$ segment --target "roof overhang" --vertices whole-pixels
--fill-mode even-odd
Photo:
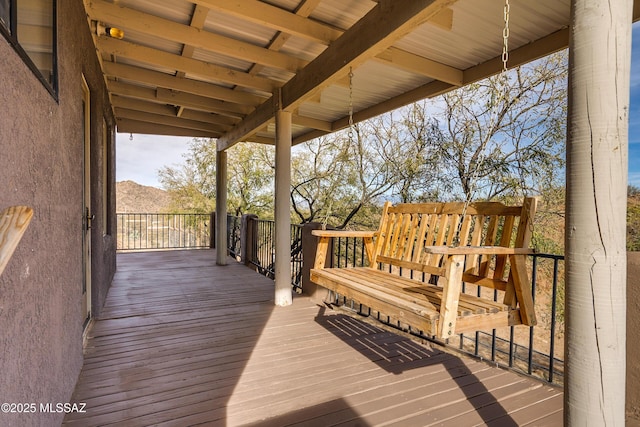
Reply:
[[[293,113],[293,144],[299,143],[345,128],[349,122],[349,108],[352,104],[354,121],[361,121],[422,99],[438,95],[497,73],[502,69],[502,49],[504,21],[503,3],[495,0],[280,0],[182,0],[159,2],[148,0],[83,0],[120,132],[218,138],[218,149],[225,149],[240,141],[275,143],[274,115],[279,108]],[[567,47],[569,42],[570,0],[510,0],[509,67],[518,66]],[[104,28],[116,27],[124,31],[123,40],[107,36]],[[634,20],[640,16],[640,2],[634,2]]]

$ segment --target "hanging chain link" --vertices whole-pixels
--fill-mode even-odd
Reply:
[[[349,126],[348,137],[350,142],[352,142],[354,137],[354,132],[353,109],[353,78],[354,74],[353,73],[352,67],[350,67],[349,74]]]
[[[504,17],[503,40],[503,52],[502,50],[503,73],[508,70],[509,50],[508,41],[510,34],[509,22],[510,16],[510,5],[509,0],[505,0],[504,11]]]

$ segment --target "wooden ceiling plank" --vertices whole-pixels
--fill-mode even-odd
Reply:
[[[117,117],[140,121],[165,125],[215,133],[220,133],[225,131],[222,127],[210,123],[206,123],[175,117],[170,117],[162,115],[117,107],[115,109]]]
[[[217,10],[272,29],[308,39],[313,41],[327,45],[339,38],[341,34],[341,31],[330,26],[316,21],[311,20],[288,11],[257,0],[191,0],[195,3],[205,6],[213,10]]]
[[[376,56],[376,60],[394,66],[405,69],[405,70],[457,86],[461,86],[463,82],[463,71],[459,69],[414,54],[394,47],[393,46]]]
[[[567,27],[535,41],[520,47],[509,52],[509,58],[508,67],[515,67],[545,56],[568,47],[570,30]],[[478,65],[465,70],[463,84],[469,84],[498,73],[502,70],[503,64],[501,55],[490,60]]]
[[[160,89],[147,88],[109,80],[107,83],[108,90],[113,94],[148,100],[152,102],[156,102],[186,107],[197,110],[215,113],[235,118],[241,118],[249,112],[252,108],[234,104],[227,103],[220,101],[195,95],[177,92],[172,92],[168,90],[159,88]]]
[[[209,10],[209,9],[200,5],[195,5],[193,13],[191,19],[190,26],[199,30],[203,29]],[[184,57],[192,58],[195,51],[195,47],[193,45],[185,44],[181,55]],[[186,73],[179,71],[176,75],[176,77],[183,78],[185,77]]]
[[[233,70],[202,61],[184,57],[156,49],[104,36],[96,37],[96,47],[102,53],[106,53],[118,57],[120,56],[173,70],[181,71],[191,74],[202,76],[208,79],[225,83],[259,90],[270,94],[281,83],[264,78],[253,76],[243,72]]]
[[[322,0],[303,0],[295,11],[296,15],[306,18],[313,12],[320,2]],[[280,50],[291,36],[292,35],[281,31],[280,30],[268,45],[268,49],[278,51]],[[249,74],[256,75],[264,68],[264,66],[256,63],[249,69]]]
[[[112,105],[118,108],[122,108],[161,115],[170,116],[175,116],[175,107],[166,104],[162,104],[134,98],[130,98],[123,96],[114,94],[112,97]]]
[[[325,131],[330,132],[332,131],[332,123],[323,120],[315,119],[310,117],[302,116],[298,114],[292,115],[292,120],[293,124],[297,125]]]
[[[185,108],[183,113],[181,117],[187,119],[210,123],[211,123],[223,126],[228,129],[230,129],[241,120],[238,119],[217,114],[200,111],[193,110]]]
[[[122,108],[161,115],[172,117],[176,116],[174,107],[166,104],[161,104],[144,100],[127,97],[113,94],[112,97],[112,103],[114,107]],[[228,130],[239,120],[215,114],[199,111],[185,109],[181,118],[200,122],[209,123],[221,126],[225,132]]]
[[[258,105],[266,99],[246,92],[233,90],[213,84],[190,79],[176,77],[160,72],[145,69],[129,65],[104,61],[103,66],[103,72],[110,77],[121,78],[137,82],[180,91],[191,94],[204,96],[223,101],[254,107]]]
[[[214,132],[200,131],[147,122],[121,118],[116,118],[117,132],[122,133],[129,133],[174,136],[197,137],[215,138],[219,136],[219,133]]]
[[[225,55],[242,60],[255,63],[260,63],[268,66],[293,72],[303,67],[307,63],[300,59],[278,52],[263,48],[252,44],[198,29],[194,27],[182,24],[102,0],[90,0],[87,10],[92,19],[123,29],[129,29],[141,32],[156,37],[173,41]]]

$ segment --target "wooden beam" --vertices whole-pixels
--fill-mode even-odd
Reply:
[[[241,118],[251,111],[251,107],[245,107],[237,104],[227,103],[200,96],[167,90],[161,88],[155,89],[128,84],[118,82],[109,80],[106,84],[110,93],[167,104],[182,106],[201,111],[216,113],[230,117]]]
[[[213,84],[185,78],[176,77],[160,72],[145,69],[133,66],[105,61],[103,63],[103,72],[108,76],[117,78],[121,78],[159,87],[170,89],[192,94],[247,106],[255,107],[266,99],[246,92],[233,90]]]
[[[205,123],[181,118],[139,111],[116,107],[115,109],[116,117],[121,118],[139,121],[172,126],[172,127],[188,129],[220,134],[224,132],[224,127],[209,123]]]
[[[555,32],[547,36],[520,47],[510,52],[508,65],[510,68],[518,66],[558,51],[567,48],[569,43],[569,29],[567,28]],[[501,55],[476,66],[470,68],[464,71],[464,79],[463,84],[466,85],[498,73],[502,70],[503,64]]]
[[[459,69],[414,54],[394,47],[391,47],[375,57],[380,62],[407,70],[411,72],[442,81],[457,86],[461,86],[463,82],[463,71]]]
[[[437,14],[433,18],[429,20],[429,24],[436,26],[444,30],[451,31],[453,24],[453,10],[449,8],[444,8]]]
[[[302,0],[302,1],[295,11],[295,14],[305,18],[307,18],[322,0]],[[275,37],[271,41],[268,46],[268,49],[277,51],[280,50],[291,36],[292,35],[281,31],[278,31]],[[263,68],[262,64],[254,64],[249,71],[249,74],[253,75],[257,75]]]
[[[286,10],[257,0],[194,0],[195,3],[205,6],[213,10],[217,10],[240,18],[268,28],[305,38],[325,45],[334,41],[340,37],[341,31],[325,24],[302,17]]]
[[[390,0],[380,0],[377,6],[355,24],[305,68],[290,80],[282,89],[282,109],[294,108],[306,98],[323,89],[348,72],[350,67],[356,68],[367,60],[381,53],[402,37],[418,26],[427,21],[444,7],[455,2],[455,0],[406,0],[402,2]]]
[[[116,118],[117,132],[122,133],[134,133],[156,135],[178,136],[216,138],[219,134],[215,133],[165,125],[161,124],[145,122],[130,119]]]
[[[199,30],[202,30],[206,21],[207,16],[209,12],[209,9],[200,5],[194,5],[194,9],[191,17],[190,26]],[[182,51],[181,56],[189,58],[192,58],[195,52],[195,47],[191,45],[185,44]],[[182,71],[178,71],[176,74],[176,78],[186,78],[186,73]],[[177,116],[181,117],[186,107],[180,106],[178,109]]]
[[[443,8],[440,12],[430,19],[428,23],[436,26],[441,28],[445,30],[451,30],[453,22],[453,10],[449,8]],[[377,3],[380,0],[371,0]]]
[[[112,97],[112,103],[114,107],[122,108],[161,115],[172,117],[178,117],[205,123],[209,123],[220,126],[226,131],[230,129],[239,120],[219,115],[205,112],[185,109],[181,115],[177,116],[176,107],[169,105],[156,103],[138,99],[124,97],[114,94]]]
[[[218,151],[227,149],[234,145],[238,142],[242,140],[247,136],[252,134],[270,120],[271,120],[278,107],[278,101],[273,95],[270,99],[259,106],[242,121],[231,130],[217,140],[217,147]]]
[[[332,131],[332,123],[325,121],[296,114],[292,116],[293,125],[297,125],[325,131],[330,132]]]
[[[249,62],[262,64],[267,66],[294,72],[306,65],[306,61],[278,52],[263,48],[252,44],[198,29],[194,27],[182,24],[102,0],[90,0],[87,4],[87,12],[91,18],[124,29],[129,29],[156,37],[181,43]]]
[[[261,144],[266,145],[275,145],[275,138],[264,137],[255,135],[251,135],[246,138],[243,142],[249,142]]]
[[[372,57],[379,54],[413,29],[429,19],[443,8],[452,4],[456,0],[408,0],[401,2],[390,0],[381,0],[378,5],[348,30],[322,53],[281,88],[281,103],[274,100],[272,104],[265,103],[259,107],[234,129],[219,139],[218,147],[227,148],[251,133],[272,118],[276,110],[273,106],[286,110],[293,110],[302,102],[347,73],[350,67],[356,67]]]
[[[124,57],[149,64],[204,77],[213,81],[250,88],[269,93],[280,84],[271,80],[251,75],[202,61],[184,57],[156,49],[105,36],[96,37],[96,47],[101,53],[112,55],[116,57]]]

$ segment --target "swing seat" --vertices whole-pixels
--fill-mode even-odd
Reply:
[[[358,232],[327,230],[315,230],[311,233],[319,238],[314,267],[311,271],[311,281],[334,292],[342,297],[368,307],[393,321],[421,330],[425,334],[445,339],[457,333],[522,324],[532,326],[537,324],[526,264],[527,255],[534,253],[529,245],[536,204],[536,198],[526,198],[522,206],[506,206],[498,202],[456,203],[385,204],[378,230],[374,232]],[[338,237],[362,237],[369,262],[367,267],[330,268],[325,266],[325,259],[332,239]]]

